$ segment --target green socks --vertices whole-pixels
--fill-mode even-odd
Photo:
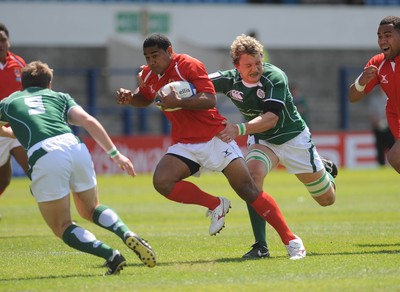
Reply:
[[[247,206],[252,227],[254,236],[256,242],[266,243],[266,222],[254,209],[251,205],[247,204]]]
[[[108,246],[100,241],[96,239],[96,237],[91,232],[73,224],[67,227],[63,234],[62,238],[65,243],[69,246],[80,251],[101,257],[107,260],[113,256],[113,249]]]
[[[124,241],[125,241],[125,236],[126,232],[130,232],[130,230],[129,229],[119,217],[116,212],[109,207],[104,205],[100,205],[100,206],[96,208],[93,215],[93,219],[94,223],[114,233],[118,236]]]

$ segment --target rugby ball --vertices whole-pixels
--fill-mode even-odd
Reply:
[[[168,95],[171,91],[171,87],[175,90],[179,98],[187,98],[192,96],[196,94],[196,90],[193,84],[190,83],[185,81],[174,81],[163,86],[157,93],[157,95],[164,96]],[[167,108],[169,109],[164,109],[164,111],[174,111],[182,109],[180,108]],[[156,102],[159,100],[157,96],[154,101]],[[158,106],[156,106],[160,109],[162,108]]]

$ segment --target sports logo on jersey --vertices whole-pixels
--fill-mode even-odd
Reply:
[[[154,85],[150,85],[149,88],[150,86],[150,90],[153,95],[156,91],[152,88],[154,87],[151,87]]]
[[[380,75],[381,77],[380,83],[383,83],[387,84],[388,82],[387,78],[386,80],[387,75],[381,75],[383,74]]]
[[[21,69],[19,68],[15,68],[14,70],[14,74],[16,78],[16,81],[21,82]]]
[[[265,91],[261,89],[257,89],[257,94],[256,92],[257,97],[261,98],[259,99],[264,99],[266,94],[265,95]]]
[[[232,99],[242,102],[243,100],[243,92],[235,90],[232,90],[228,92],[228,97],[229,95]]]

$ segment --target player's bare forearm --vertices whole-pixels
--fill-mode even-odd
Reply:
[[[10,127],[0,126],[0,136],[3,137],[11,138],[15,139],[16,138],[11,128]]]
[[[365,67],[362,73],[355,81],[350,87],[349,91],[349,95],[348,98],[350,102],[356,102],[360,100],[366,95],[364,90],[366,85],[367,84],[373,79],[375,78],[378,71],[377,67],[373,65],[367,67]]]
[[[262,115],[255,118],[247,123],[246,124],[246,133],[249,134],[253,134],[260,133],[266,131],[275,127],[279,119],[279,117],[275,114],[271,112],[267,112]]]
[[[117,150],[113,142],[104,128],[98,120],[89,114],[84,111],[81,107],[75,107],[70,110],[68,114],[69,120],[72,124],[83,127],[103,150],[108,153],[114,162],[119,166],[122,171],[126,171],[129,175],[134,176],[136,175],[135,170],[131,161]]]
[[[362,100],[365,95],[364,91],[360,92],[356,90],[354,83],[350,86],[348,98],[350,102],[355,103],[353,102],[357,102],[361,100]]]
[[[192,96],[193,97],[181,98],[177,97],[176,93],[171,92],[170,94],[162,98],[163,105],[167,108],[172,108],[179,107],[184,109],[197,110],[201,110],[213,108],[217,105],[217,98],[215,94],[204,92],[200,92]]]
[[[229,142],[235,139],[240,135],[244,135],[260,133],[266,131],[275,127],[279,119],[277,115],[271,112],[267,112],[262,115],[257,117],[250,121],[246,123],[237,124],[233,124],[226,120],[221,123],[225,125],[225,129],[220,132],[217,136],[220,139],[225,142]]]
[[[145,107],[149,106],[152,102],[144,97],[141,93],[140,95],[139,89],[136,89],[133,93],[129,90],[128,89],[120,88],[116,93],[116,100],[118,104],[123,105],[129,105],[137,107]]]
[[[98,121],[97,119],[93,118],[88,120],[82,125],[88,132],[100,147],[102,147],[105,152],[109,153],[109,151],[116,148],[113,142],[104,128]],[[117,164],[122,171],[124,171],[133,177],[136,176],[136,173],[132,162],[118,151],[111,156],[112,160]]]
[[[198,110],[209,109],[214,108],[216,105],[216,99],[217,101],[216,95],[215,95],[211,93],[200,92],[193,96],[188,98],[181,99],[178,101],[180,102],[175,105],[176,107],[180,107],[184,109]]]

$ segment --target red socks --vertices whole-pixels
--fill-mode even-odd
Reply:
[[[200,205],[206,207],[211,210],[214,210],[220,203],[220,198],[216,197],[204,192],[199,188],[191,182],[183,181],[178,181],[175,185],[172,191],[166,198],[173,201],[185,204],[191,204]]]
[[[281,238],[282,242],[286,245],[288,245],[289,241],[296,238],[289,228],[278,206],[273,198],[265,192],[261,192],[255,201],[251,204],[258,214],[266,220],[277,232]]]
[[[286,245],[288,245],[290,240],[292,240],[296,238],[289,228],[278,206],[273,198],[265,192],[261,192],[255,201],[251,204],[258,214],[266,220],[277,232],[281,238],[282,242]],[[173,201],[185,204],[192,204],[204,206],[211,210],[215,209],[220,203],[220,199],[203,191],[191,182],[183,181],[179,181],[175,185],[171,193],[166,198]]]

